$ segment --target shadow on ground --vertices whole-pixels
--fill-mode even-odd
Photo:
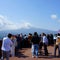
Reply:
[[[15,57],[22,58],[20,57],[25,58],[30,57],[28,56],[27,56],[24,54],[25,50],[27,50],[27,49],[23,49],[18,51],[17,50]]]
[[[50,54],[47,56],[44,55],[44,52],[43,55],[39,55],[39,58],[49,59],[58,58],[60,58],[59,56],[56,56],[55,58],[54,54],[53,56],[52,53],[48,53]]]

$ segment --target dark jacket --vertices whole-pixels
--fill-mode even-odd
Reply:
[[[38,36],[33,36],[31,42],[34,44],[39,44],[40,41]]]

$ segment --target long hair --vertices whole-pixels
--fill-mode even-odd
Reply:
[[[38,33],[36,32],[34,32],[34,36],[38,36]]]

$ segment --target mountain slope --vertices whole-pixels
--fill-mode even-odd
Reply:
[[[4,36],[8,34],[8,33],[17,34],[23,33],[24,34],[32,33],[33,35],[34,32],[38,32],[38,34],[42,33],[43,32],[48,34],[53,33],[51,34],[56,34],[57,32],[58,31],[53,31],[44,29],[36,28],[31,28],[27,29],[21,28],[23,29],[13,30],[8,30],[0,31],[0,36]]]

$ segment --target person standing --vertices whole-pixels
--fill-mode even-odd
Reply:
[[[21,38],[20,40],[20,34],[18,34],[17,37],[17,51],[19,51],[20,47],[20,42]]]
[[[37,59],[38,58],[38,54],[39,42],[39,38],[37,32],[34,32],[34,36],[33,36],[31,41],[32,43],[32,57],[35,57],[35,55]]]
[[[39,36],[40,43],[39,41],[39,51],[40,55],[42,55],[42,51],[43,43],[41,33]]]
[[[58,33],[57,36],[56,43],[54,47],[54,55],[56,58],[56,51],[58,48],[58,55],[60,58],[60,33]]]
[[[11,56],[14,57],[15,55],[15,48],[17,45],[16,37],[13,35],[12,38],[12,40],[11,40],[13,44],[11,47]]]
[[[5,57],[7,59],[5,60],[9,60],[10,53],[11,49],[11,47],[13,44],[11,40],[12,36],[13,35],[9,33],[8,36],[3,38],[2,47],[1,46],[2,54],[2,60],[4,60]]]
[[[28,46],[30,49],[31,45],[32,35],[33,34],[29,33],[28,38]]]
[[[48,40],[45,33],[42,33],[43,44],[44,48],[45,56],[48,56],[48,49],[47,51]]]

